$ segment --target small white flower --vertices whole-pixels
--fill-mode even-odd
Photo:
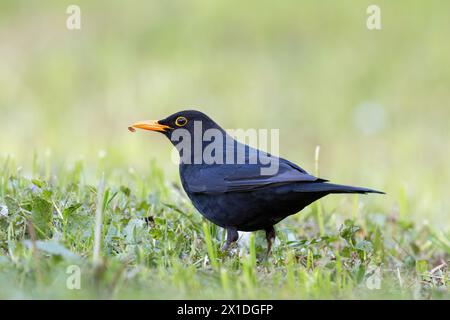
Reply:
[[[9,213],[8,208],[6,205],[0,205],[0,217],[4,217],[8,216]]]

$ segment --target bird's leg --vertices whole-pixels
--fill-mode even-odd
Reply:
[[[265,229],[266,233],[266,239],[268,244],[267,255],[268,257],[271,251],[273,241],[275,240],[276,234],[275,230],[273,226],[271,226]]]
[[[238,240],[239,236],[238,232],[236,228],[227,228],[227,237],[226,242],[222,249],[223,252],[225,252],[229,249],[232,244]]]

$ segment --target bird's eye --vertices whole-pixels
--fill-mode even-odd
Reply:
[[[179,117],[175,120],[175,124],[179,127],[182,127],[187,124],[188,120],[185,117],[181,116]]]

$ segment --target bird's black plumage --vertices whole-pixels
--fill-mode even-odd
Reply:
[[[186,110],[174,114],[147,127],[139,123],[133,127],[163,132],[176,146],[180,139],[174,139],[177,129],[182,129],[191,134],[204,134],[209,129],[214,129],[223,136],[220,149],[223,159],[232,159],[226,156],[237,158],[237,150],[244,150],[240,163],[202,163],[198,160],[204,155],[198,153],[204,151],[210,141],[202,141],[196,146],[191,142],[191,150],[180,150],[181,161],[179,167],[180,176],[183,187],[194,206],[205,218],[218,225],[227,229],[227,238],[226,249],[232,242],[237,240],[237,231],[247,231],[266,230],[267,239],[269,243],[269,250],[275,234],[273,226],[288,216],[298,212],[311,203],[329,194],[338,193],[383,193],[372,189],[334,184],[311,175],[295,164],[285,159],[272,156],[236,141],[227,134],[222,128],[206,115],[198,111],[192,110]],[[278,172],[271,174],[262,174],[260,170],[266,166],[270,160],[278,162]],[[202,125],[200,131],[196,131],[195,123]]]

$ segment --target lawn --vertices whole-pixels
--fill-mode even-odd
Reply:
[[[163,174],[153,161],[144,174],[128,171],[105,172],[96,185],[87,183],[82,162],[78,162],[73,168],[59,171],[54,175],[46,177],[37,173],[44,172],[45,164],[37,161],[34,165],[36,172],[30,177],[26,177],[10,158],[2,163],[1,195],[9,211],[1,217],[0,249],[2,253],[0,263],[1,298],[205,298],[283,298],[287,299],[320,298],[330,299],[353,298],[448,298],[448,271],[446,263],[450,253],[449,236],[431,225],[417,225],[412,221],[394,212],[388,214],[381,212],[376,202],[387,201],[383,197],[349,196],[341,206],[333,210],[325,210],[320,204],[312,206],[278,226],[278,239],[272,255],[265,257],[265,235],[259,233],[241,236],[239,247],[224,255],[219,249],[224,241],[224,232],[206,221],[194,210],[178,184],[166,182]],[[95,254],[96,211],[102,214],[100,250]],[[317,222],[320,216],[324,217],[324,230],[321,231]],[[402,199],[401,207],[408,207],[407,199]],[[75,271],[80,273],[79,281],[74,278]]]
[[[342,1],[335,3],[311,1],[137,1],[126,5],[108,1],[78,1],[82,19],[81,30],[66,29],[66,5],[49,0],[40,2],[4,0],[0,3],[0,276],[0,298],[211,299],[219,298],[334,299],[449,299],[450,225],[450,173],[449,96],[450,78],[450,1],[378,1],[382,16],[382,30],[371,31],[366,28],[367,7],[372,1]],[[157,133],[129,133],[126,128],[136,120],[161,118],[188,107],[204,111],[225,128],[280,129],[280,155],[333,182],[384,190],[386,195],[331,195],[276,225],[278,238],[270,256],[266,257],[264,232],[242,233],[237,247],[225,254],[220,251],[226,234],[197,213],[181,188],[177,164],[172,161],[170,143]],[[317,144],[321,151],[318,163],[314,158]]]

